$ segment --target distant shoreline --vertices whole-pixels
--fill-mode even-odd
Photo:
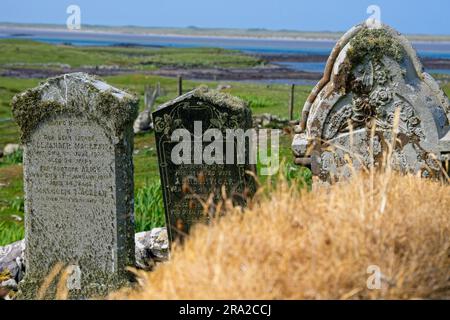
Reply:
[[[297,79],[312,82],[317,81],[321,78],[324,67],[330,53],[335,44],[336,39],[326,38],[326,32],[321,39],[280,37],[260,38],[225,35],[200,35],[168,33],[169,29],[157,29],[166,33],[149,33],[147,28],[139,33],[121,32],[114,28],[108,31],[100,28],[70,31],[61,26],[41,26],[34,28],[0,23],[0,37],[16,39],[27,39],[52,44],[70,45],[76,47],[91,46],[112,47],[144,47],[149,48],[172,47],[177,48],[214,47],[239,51],[257,58],[263,63],[260,67],[246,68],[185,68],[178,66],[166,66],[154,71],[145,72],[149,74],[170,77],[182,76],[187,79],[227,81],[254,81],[258,80],[291,82]],[[44,78],[66,72],[82,71],[104,76],[134,73],[135,70],[124,68],[80,68],[61,70],[52,68],[21,65],[4,66],[1,75],[10,77],[29,78]],[[450,74],[450,41],[431,42],[417,41],[416,43],[420,58],[427,72],[446,74]]]
[[[52,28],[46,27],[38,27],[34,28],[26,26],[7,26],[0,23],[0,32],[2,29],[11,30],[15,30],[13,29],[28,31],[58,32],[72,34],[110,35],[119,35],[142,36],[176,37],[179,38],[203,38],[207,39],[209,38],[226,39],[259,40],[265,40],[265,39],[273,41],[307,41],[330,42],[335,42],[339,38],[323,38],[292,36],[293,37],[270,36],[254,36],[215,34],[175,33],[177,32],[172,33],[152,32],[149,31],[132,33],[124,31],[121,32],[114,28],[111,31],[100,29],[83,28],[80,30],[74,30],[72,31],[60,26]],[[450,35],[448,41],[450,44]]]
[[[244,40],[296,41],[333,42],[337,41],[344,33],[342,32],[313,32],[293,31],[289,30],[283,31],[232,29],[212,29],[190,28],[168,28],[146,27],[119,27],[97,26],[86,25],[80,30],[69,31],[65,26],[61,25],[25,24],[17,24],[0,22],[0,31],[5,30],[35,31],[50,32],[58,32],[78,34],[105,35],[154,36],[188,38],[208,38]],[[412,35],[404,34],[408,39],[416,43],[446,43],[450,44],[450,35]]]
[[[132,33],[113,31],[94,30],[86,29],[71,31],[64,28],[57,29],[45,28],[38,28],[34,29],[26,27],[22,30],[51,32],[58,32],[70,34],[80,34],[103,35],[119,35],[142,36],[164,37],[171,38],[187,38],[222,39],[249,40],[259,40],[282,41],[301,41],[334,42],[338,39],[328,38],[318,38],[284,37],[251,37],[253,36],[211,35],[184,34],[170,33]],[[0,23],[0,31],[5,28]],[[444,41],[450,44],[450,36],[449,41]],[[13,28],[8,27],[10,31]],[[432,42],[438,42],[436,41],[429,41]],[[445,42],[443,41],[437,41],[440,42]]]

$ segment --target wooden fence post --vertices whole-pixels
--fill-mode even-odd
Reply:
[[[181,96],[183,94],[182,83],[183,79],[182,81],[182,76],[178,76],[178,96]]]
[[[290,93],[289,110],[289,120],[293,121],[294,106],[295,98],[294,100],[295,88],[295,84],[292,84],[290,88]]]

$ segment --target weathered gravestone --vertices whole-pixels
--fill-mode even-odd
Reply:
[[[354,168],[368,167],[382,163],[383,153],[387,152],[389,145],[394,146],[391,163],[394,168],[403,172],[419,172],[424,176],[438,176],[441,172],[441,162],[447,159],[450,151],[450,140],[449,127],[450,111],[448,99],[431,76],[424,72],[421,64],[408,40],[389,27],[371,28],[364,23],[351,29],[338,41],[329,58],[322,80],[316,85],[304,106],[301,124],[293,141],[292,147],[298,164],[310,165],[314,175],[325,182],[349,176],[352,170],[346,163],[346,155],[350,156]],[[398,131],[397,141],[393,143],[394,129]]]
[[[13,97],[13,113],[22,133],[21,139],[24,145],[24,175],[25,191],[26,275],[21,287],[23,298],[33,298],[45,278],[56,263],[62,263],[72,270],[67,282],[70,297],[86,297],[103,294],[127,281],[125,267],[134,265],[133,168],[132,161],[133,137],[132,125],[137,113],[137,100],[129,94],[118,90],[101,81],[82,73],[75,73],[53,78],[37,87]],[[52,284],[46,297],[52,297],[56,290]]]
[[[253,136],[251,134],[252,121],[251,112],[244,101],[226,94],[201,87],[161,106],[153,113],[156,140],[168,232],[171,240],[181,239],[195,222],[208,221],[211,213],[217,213],[214,205],[223,199],[222,189],[226,193],[226,197],[236,205],[245,205],[247,197],[253,193],[255,188],[254,177],[248,171],[254,172],[254,166],[249,162]],[[210,195],[213,205],[206,210],[203,201],[207,204]],[[242,133],[248,134],[243,139]]]

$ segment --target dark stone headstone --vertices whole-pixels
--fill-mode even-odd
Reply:
[[[156,140],[166,216],[169,236],[172,241],[187,234],[191,226],[196,222],[207,222],[212,214],[218,214],[216,204],[227,198],[232,201],[234,205],[245,205],[247,197],[251,195],[255,189],[254,177],[250,172],[254,172],[254,166],[250,164],[251,147],[253,138],[252,121],[251,112],[244,101],[220,92],[201,87],[161,106],[153,114]],[[246,133],[247,137],[243,140],[235,139],[232,135],[227,136],[227,131],[235,133]],[[215,133],[219,139],[222,134],[223,140],[209,139],[211,133]],[[180,142],[186,142],[184,149],[180,148]],[[209,141],[215,141],[216,150],[212,151],[214,143]]]

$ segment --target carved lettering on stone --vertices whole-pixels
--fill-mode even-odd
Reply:
[[[26,275],[21,287],[21,298],[34,298],[42,282],[56,264],[61,263],[71,272],[67,281],[70,298],[87,297],[105,294],[111,289],[126,284],[128,276],[125,267],[134,265],[133,169],[132,162],[133,135],[132,124],[137,112],[137,102],[134,97],[85,74],[75,73],[51,79],[38,87],[17,95],[13,101],[13,113],[21,129],[24,146],[25,228],[26,238]],[[54,282],[48,290],[46,297],[54,297],[56,287]]]

